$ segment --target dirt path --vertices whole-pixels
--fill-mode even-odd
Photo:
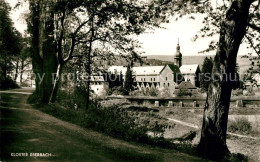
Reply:
[[[230,137],[229,136],[227,140],[227,144],[229,149],[232,153],[241,153],[246,155],[249,156],[249,161],[256,161],[256,162],[260,161],[260,137],[255,137],[244,135],[229,132],[227,133]],[[171,118],[168,118],[168,120],[176,123],[183,126],[189,127],[192,129],[199,129],[199,126],[190,123],[175,119]]]
[[[202,159],[172,150],[157,148],[131,143],[116,139],[110,137],[94,131],[84,129],[75,125],[62,121],[51,116],[34,109],[29,105],[25,103],[31,90],[29,89],[22,90],[13,90],[12,93],[4,92],[0,92],[1,100],[0,99],[1,133],[1,149],[0,160],[15,161],[78,161],[202,161]],[[38,157],[44,155],[48,157]],[[17,91],[20,93],[15,93]]]
[[[170,121],[172,121],[179,124],[193,128],[198,129],[199,129],[199,125],[198,127],[197,125],[185,122],[175,119],[171,118],[166,118]],[[255,140],[260,139],[260,138],[254,137],[243,135],[238,134],[229,132],[226,133],[229,135],[234,136],[242,138],[254,139]]]

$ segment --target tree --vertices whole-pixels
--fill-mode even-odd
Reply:
[[[203,91],[207,91],[211,80],[211,74],[213,66],[213,60],[210,56],[210,58],[206,57],[204,60],[202,67],[202,69],[200,79],[200,86]]]
[[[18,31],[14,29],[13,24],[9,16],[10,8],[10,6],[3,0],[1,0],[0,3],[0,55],[0,76],[1,76],[0,80],[6,81],[10,79],[9,77],[8,79],[8,73],[11,73],[12,71],[15,67],[13,63],[14,63],[21,50],[21,46],[20,41],[21,35]]]
[[[220,27],[219,33],[220,35],[217,47],[217,52],[214,61],[212,72],[215,77],[212,80],[209,86],[204,111],[200,142],[198,146],[198,149],[201,154],[207,157],[218,160],[223,158],[230,154],[226,144],[226,140],[227,124],[231,93],[232,89],[232,78],[235,74],[236,61],[238,50],[242,40],[246,33],[246,30],[248,26],[249,12],[251,6],[254,1],[252,0],[238,0],[236,1],[232,1],[230,6],[225,13],[223,19],[220,19],[219,27]]]
[[[26,67],[27,69],[30,64],[31,66],[31,54],[30,52],[31,48],[29,44],[29,40],[28,39],[30,38],[24,38],[23,41],[23,46],[20,57],[19,56],[20,64],[19,70],[20,72],[20,83],[23,83],[23,74]]]
[[[207,91],[211,82],[212,72],[214,62],[212,58],[208,59],[207,56],[204,60],[202,67],[202,73],[200,77],[200,84],[201,88],[203,91]],[[235,73],[234,76],[231,77],[232,81],[232,89],[236,89],[241,87],[240,84],[241,84],[240,80],[239,71],[239,65],[236,63]]]
[[[133,37],[133,35],[139,35],[149,28],[158,27],[161,22],[165,22],[169,16],[164,10],[169,9],[171,6],[164,5],[164,1],[157,2],[149,1],[145,2],[141,1],[100,1],[92,0],[88,1],[80,0],[73,1],[63,0],[56,1],[52,0],[45,1],[41,0],[29,0],[30,6],[31,16],[28,22],[30,31],[32,36],[33,57],[33,68],[35,73],[41,76],[45,75],[40,85],[40,78],[36,79],[36,93],[40,96],[42,103],[54,103],[59,84],[63,66],[76,55],[85,55],[85,71],[89,77],[87,81],[87,88],[86,92],[89,93],[89,84],[91,72],[91,59],[96,49],[95,45],[100,45],[103,50],[100,55],[104,55],[106,51],[112,51],[117,54],[127,54],[134,55],[138,53],[135,48],[139,47],[138,42]],[[54,82],[52,83],[52,73],[56,73]]]
[[[32,63],[33,71],[36,75],[35,80],[36,85],[36,89],[34,93],[38,98],[39,102],[44,103],[48,103],[51,93],[53,89],[53,79],[52,81],[53,76],[56,72],[58,67],[58,61],[56,55],[56,44],[54,36],[54,30],[55,32],[54,23],[54,11],[51,10],[51,7],[54,1],[48,0],[45,1],[41,0],[29,0],[29,4],[30,14],[27,19],[28,25],[28,30],[31,35],[31,43]]]
[[[127,70],[125,76],[124,87],[127,93],[127,95],[133,90],[133,86],[134,80],[131,69],[130,65],[129,67],[128,65]]]
[[[208,13],[204,20],[205,25],[197,37],[209,37],[215,34],[219,34],[219,38],[218,42],[211,41],[209,47],[206,51],[216,50],[212,72],[214,78],[209,86],[204,111],[200,142],[198,146],[198,150],[202,155],[210,158],[219,160],[229,153],[226,143],[227,122],[232,88],[232,83],[231,79],[235,74],[236,59],[239,47],[244,36],[247,42],[254,50],[258,55],[260,50],[259,33],[260,29],[259,24],[260,15],[259,10],[259,3],[255,0],[245,0],[223,1],[223,5],[218,5],[214,9],[209,1],[186,0],[182,1],[178,0],[146,1],[85,1],[81,0],[71,1],[60,0],[61,6],[66,9],[72,9],[69,6],[77,6],[72,8],[76,10],[81,11],[87,15],[87,19],[75,21],[80,23],[85,22],[85,28],[88,33],[81,33],[81,38],[87,38],[80,41],[87,48],[84,51],[88,59],[86,70],[90,75],[91,56],[94,52],[93,45],[95,38],[99,38],[105,45],[112,43],[112,47],[121,51],[134,51],[137,42],[131,39],[130,35],[137,35],[154,26],[158,26],[159,22],[166,21],[168,16],[174,13],[181,16],[196,13]],[[38,30],[33,31],[33,39],[36,43],[34,47],[34,52],[39,54],[36,59],[44,53],[48,53],[47,58],[51,58],[50,60],[43,58],[45,62],[53,62],[54,66],[45,72],[51,72],[57,70],[57,63],[62,59],[55,59],[55,52],[51,51],[42,52],[43,46],[42,42],[52,44],[54,36],[49,39],[43,39],[42,34],[48,38],[49,35],[53,35],[53,20],[63,20],[63,12],[59,12],[59,17],[53,18],[54,11],[44,14],[43,13],[51,7],[36,6],[32,10],[35,15],[32,20],[33,27]],[[63,39],[62,31],[63,27],[62,23],[57,23],[61,27],[57,28],[61,37],[56,37],[58,38],[57,44],[61,43]],[[31,1],[32,6],[36,3],[41,5],[42,1]],[[65,41],[72,44],[73,35],[67,34],[72,41]],[[42,27],[48,27],[45,32]],[[75,28],[79,26],[72,23]],[[114,46],[119,42],[120,46]],[[72,10],[68,13],[75,13]],[[65,45],[62,47],[70,48]],[[56,48],[48,48],[49,50]],[[230,3],[227,7],[227,2]],[[47,24],[42,25],[43,22]]]
[[[239,48],[242,41],[252,48],[256,54],[260,55],[260,43],[259,39],[260,29],[259,23],[260,17],[259,7],[260,1],[254,0],[235,0],[231,1],[227,0],[221,1],[206,1],[189,0],[187,1],[182,1],[183,3],[175,6],[173,11],[180,15],[176,19],[185,15],[190,15],[190,18],[194,19],[194,13],[204,14],[206,15],[203,22],[204,26],[195,37],[194,41],[198,38],[211,37],[217,34],[219,35],[219,41],[211,41],[208,48],[201,53],[208,52],[212,50],[216,50],[212,71],[213,77],[208,89],[206,101],[204,109],[202,129],[201,132],[201,138],[198,146],[198,150],[201,155],[216,160],[222,160],[226,155],[230,155],[226,142],[227,122],[230,103],[231,92],[233,87],[232,79],[235,75],[236,59]],[[214,8],[212,3],[216,4]]]

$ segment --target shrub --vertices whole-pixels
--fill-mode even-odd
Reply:
[[[155,97],[159,95],[159,90],[156,88],[151,88],[147,90],[146,93],[147,96],[154,96]]]
[[[124,87],[120,86],[116,87],[115,87],[111,90],[113,90],[113,93],[111,94],[116,95],[124,95],[128,93]]]
[[[160,94],[160,97],[167,98],[167,97],[171,97],[172,95],[169,88],[168,87],[164,87],[166,88],[163,88]]]
[[[250,86],[247,90],[246,96],[254,96],[255,94],[255,93],[252,86]]]
[[[241,89],[234,89],[236,90],[232,90],[232,95],[235,96],[239,96],[243,95],[243,90]]]
[[[148,89],[144,89],[132,91],[130,94],[132,96],[151,96],[155,97],[159,96],[160,92],[157,88],[152,88]]]
[[[185,89],[186,90],[180,90],[178,94],[176,95],[179,97],[190,96],[191,98],[192,94],[192,93]]]
[[[10,89],[19,88],[19,87],[15,81],[14,81],[9,77],[8,77],[4,80],[5,79],[0,79],[0,89]]]
[[[146,126],[138,127],[134,121],[134,117],[133,119],[125,110],[117,108],[118,107],[114,106],[107,108],[103,108],[100,106],[94,106],[98,104],[95,104],[90,107],[86,112],[85,124],[84,127],[93,129],[115,137],[127,140],[131,140],[140,142],[141,141],[146,141],[148,140],[148,136],[146,134],[147,130]]]
[[[235,132],[246,134],[250,133],[250,132],[252,129],[251,123],[249,122],[247,118],[239,118],[235,119],[235,121],[231,121],[228,128],[230,130],[228,131]]]
[[[35,108],[40,108],[44,112],[66,121],[76,124],[82,127],[90,129],[109,135],[113,137],[118,138],[129,141],[134,141],[143,143],[150,144],[165,146],[169,143],[161,137],[152,138],[147,135],[147,132],[150,131],[163,133],[164,131],[161,125],[150,126],[146,123],[138,124],[132,114],[127,111],[127,110],[119,108],[115,106],[104,108],[100,106],[96,101],[92,101],[90,106],[88,110],[80,110],[76,111],[72,109],[67,109],[61,108],[56,105],[35,105]]]

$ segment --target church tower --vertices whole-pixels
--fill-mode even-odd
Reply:
[[[179,39],[178,38],[178,43],[176,49],[176,53],[174,55],[174,64],[178,66],[179,67],[183,66],[182,65],[182,55],[180,51]]]

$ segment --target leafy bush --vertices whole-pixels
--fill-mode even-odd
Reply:
[[[159,95],[159,90],[156,88],[151,88],[147,90],[146,93],[147,96],[154,96],[155,97]]]
[[[167,97],[171,97],[172,95],[169,88],[167,87],[163,88],[163,89],[160,94],[160,97],[167,98]]]
[[[8,77],[4,80],[5,79],[0,79],[0,89],[10,89],[19,88],[19,87],[15,81],[14,81],[9,77]]]
[[[180,90],[178,94],[176,95],[179,97],[190,96],[191,98],[192,94],[192,93],[187,90]]]
[[[250,86],[247,90],[246,96],[254,96],[255,94],[255,93],[252,86]]]
[[[235,96],[239,96],[243,95],[243,89],[234,89],[236,90],[232,90],[232,95]]]
[[[113,91],[112,94],[115,95],[124,95],[128,94],[127,90],[123,87],[122,86],[118,86],[116,87],[115,87],[111,90]]]
[[[231,121],[229,125],[228,130],[232,132],[236,132],[246,134],[250,133],[250,132],[252,129],[251,123],[249,122],[247,118],[238,118],[234,121]]]
[[[139,127],[135,124],[134,120],[125,110],[117,108],[116,106],[105,108],[98,106],[97,107],[93,105],[86,112],[85,127],[87,128],[91,128],[98,131],[111,135],[111,136],[127,140],[140,141],[146,141],[148,140],[148,136],[146,135],[147,129],[145,126]]]
[[[144,89],[132,91],[130,94],[132,96],[151,96],[156,97],[160,95],[160,91],[156,88],[151,88],[147,89]]]
[[[166,146],[164,145],[168,144],[162,137],[152,138],[147,135],[147,132],[150,131],[163,132],[161,129],[160,131],[158,123],[155,127],[148,126],[148,124],[143,124],[141,125],[136,123],[134,117],[124,109],[121,109],[116,106],[109,107],[105,108],[101,107],[97,102],[91,102],[90,108],[87,110],[80,110],[76,111],[72,109],[67,109],[61,108],[56,105],[35,105],[35,108],[40,108],[44,112],[66,121],[76,124],[85,128],[91,129],[109,135],[113,137],[118,138],[129,141],[133,141],[150,144],[161,145]]]
[[[30,87],[31,85],[30,84],[25,82],[21,82],[20,85],[22,87]]]

